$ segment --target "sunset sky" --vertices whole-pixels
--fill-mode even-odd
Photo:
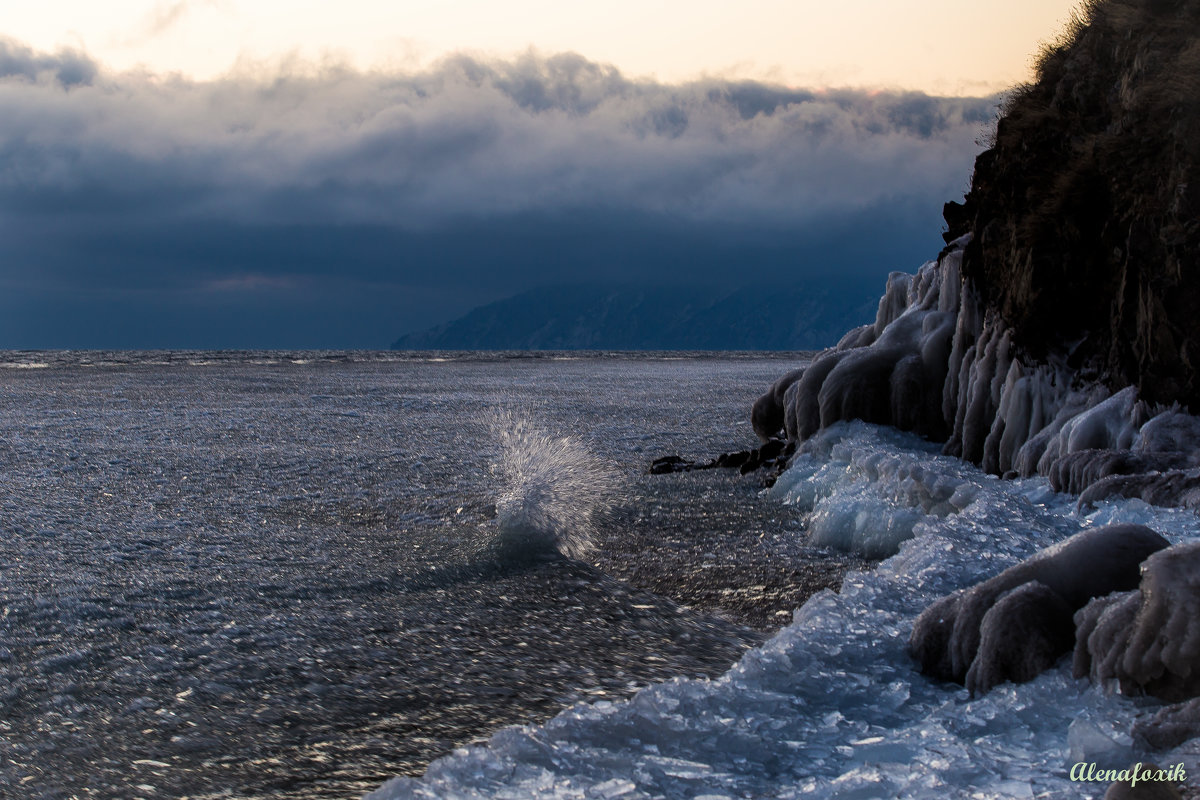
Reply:
[[[912,270],[940,248],[941,203],[961,197],[994,115],[997,91],[1027,77],[1032,54],[1064,26],[1073,3],[1039,0],[785,2],[489,2],[121,2],[4,3],[0,23],[0,347],[384,347],[397,336],[454,318],[475,306],[539,285],[593,281],[762,285],[836,273],[875,287],[893,269]]]
[[[112,69],[146,68],[155,72],[180,72],[192,78],[214,78],[234,69],[291,57],[317,61],[332,59],[360,68],[408,69],[425,67],[453,51],[509,58],[532,47],[545,54],[568,51],[619,67],[625,75],[675,82],[706,76],[750,78],[812,88],[855,86],[914,89],[936,94],[974,95],[995,92],[1027,77],[1030,56],[1039,41],[1053,38],[1077,3],[1070,0],[919,0],[910,3],[893,0],[745,0],[735,3],[712,0],[609,0],[603,3],[571,3],[558,0],[410,0],[401,2],[288,0],[107,0],[52,0],[40,3],[3,3],[6,34],[41,50],[77,47]]]

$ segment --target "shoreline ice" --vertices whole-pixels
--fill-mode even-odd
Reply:
[[[1045,479],[1000,480],[960,461],[935,454],[918,437],[860,422],[830,428],[825,461],[785,473],[773,493],[782,500],[809,492],[817,512],[869,504],[874,529],[886,531],[901,517],[913,535],[872,572],[847,574],[841,593],[821,592],[793,614],[794,621],[715,680],[677,680],[651,687],[627,702],[572,706],[544,726],[506,728],[481,746],[467,747],[433,763],[423,779],[395,779],[367,797],[371,800],[444,797],[629,798],[678,797],[872,798],[877,797],[1078,797],[1107,787],[1070,781],[1071,765],[1084,760],[1120,770],[1138,759],[1127,727],[1142,709],[1157,709],[1158,703],[1110,694],[1070,675],[1069,658],[1027,685],[1005,684],[972,701],[963,687],[935,682],[921,675],[905,650],[913,619],[933,599],[989,576],[1084,527],[1117,522],[1147,523],[1175,543],[1200,539],[1200,522],[1191,512],[1151,507],[1138,500],[1104,501],[1090,515],[1077,512],[1073,498],[1052,492]],[[922,507],[920,497],[966,489],[973,497],[962,508]],[[1154,754],[1160,764],[1183,760],[1194,770],[1196,753]],[[828,491],[835,473],[840,486],[855,486],[853,497]],[[888,461],[910,463],[907,470],[880,469]]]

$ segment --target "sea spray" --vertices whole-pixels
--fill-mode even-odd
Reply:
[[[554,553],[579,560],[593,549],[596,526],[609,511],[619,481],[615,470],[596,457],[582,441],[569,436],[554,435],[536,425],[530,411],[498,408],[488,416],[489,425],[499,448],[497,460],[492,467],[493,474],[499,479],[501,490],[496,502],[496,516],[490,538],[494,554],[500,558],[518,560]]]

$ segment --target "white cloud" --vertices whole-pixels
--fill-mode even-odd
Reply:
[[[40,209],[95,218],[125,214],[130,207],[168,218],[234,219],[259,224],[356,223],[415,228],[443,225],[458,219],[575,210],[642,212],[693,221],[799,226],[901,197],[952,198],[965,186],[978,137],[993,112],[990,99],[933,98],[914,93],[810,92],[751,82],[706,81],[675,85],[628,80],[614,69],[570,54],[491,63],[459,55],[419,74],[364,73],[335,65],[284,64],[271,73],[201,83],[136,73],[102,74],[82,54],[39,55],[10,42],[0,49],[0,213],[19,216]]]

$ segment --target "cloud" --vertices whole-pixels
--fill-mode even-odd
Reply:
[[[939,98],[913,93],[802,90],[756,82],[709,79],[676,85],[629,79],[614,68],[572,54],[493,61],[459,55],[420,73],[361,72],[342,66],[283,62],[266,71],[206,82],[136,73],[108,74],[80,52],[41,55],[11,41],[0,45],[0,289],[51,274],[66,284],[162,288],[163,292],[210,285],[261,293],[290,275],[338,277],[371,285],[424,286],[481,275],[514,291],[570,268],[676,279],[730,280],[738,266],[701,257],[706,253],[758,253],[753,263],[795,270],[799,253],[830,263],[852,261],[862,244],[837,239],[865,226],[893,232],[920,217],[927,238],[943,201],[962,195],[979,138],[994,115],[995,98]],[[689,257],[703,263],[700,274],[680,263]]]
[[[133,33],[116,41],[125,46],[136,46],[144,44],[171,31],[184,18],[201,6],[220,7],[219,0],[160,0],[145,14]]]
[[[8,39],[0,38],[0,81],[17,79],[29,82],[55,82],[62,88],[90,84],[98,74],[98,65],[80,50],[64,49],[53,55],[36,53],[29,47]]]
[[[160,2],[145,16],[139,38],[143,40],[159,36],[177,24],[195,4],[189,0],[176,0],[172,2]]]

